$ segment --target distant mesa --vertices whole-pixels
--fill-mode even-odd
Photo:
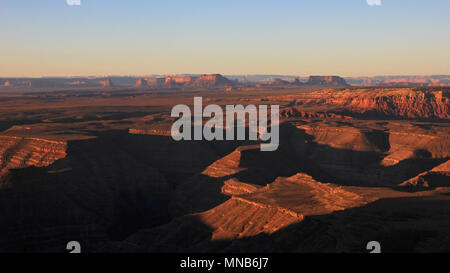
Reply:
[[[96,88],[100,87],[107,88],[111,87],[144,88],[150,87],[153,88],[221,88],[225,89],[233,87],[239,90],[245,90],[245,88],[258,88],[263,86],[280,87],[328,87],[367,86],[424,87],[450,87],[450,75],[412,76],[390,76],[356,77],[324,76],[316,75],[307,77],[303,76],[275,75],[264,75],[226,76],[219,74],[207,74],[199,75],[188,74],[182,75],[152,76],[112,76],[90,77],[53,77],[31,78],[0,78],[0,88],[7,89],[15,88],[32,89],[82,88]]]
[[[165,85],[186,85],[192,83],[195,79],[194,77],[188,76],[167,76],[165,79]]]
[[[148,85],[153,86],[159,86],[164,84],[166,80],[165,78],[148,78],[144,79],[146,80]]]
[[[289,85],[290,83],[291,82],[281,79],[277,78],[275,79],[270,83],[273,85]]]
[[[302,83],[299,78],[295,78],[294,82],[292,83],[295,85],[301,85]]]
[[[203,75],[199,76],[185,75],[177,75],[161,77],[144,77],[140,78],[136,77],[110,77],[106,78],[86,77],[67,78],[63,77],[42,78],[4,79],[0,80],[0,88],[6,88],[10,87],[21,88],[38,88],[42,89],[49,88],[75,88],[79,87],[88,88],[93,88],[98,87],[107,88],[120,86],[127,87],[143,88],[152,87],[156,88],[159,87],[173,88],[184,87],[231,87],[235,86],[235,82],[219,74],[215,74],[211,75]]]
[[[73,82],[69,82],[68,85],[73,86],[80,86],[85,85],[88,83],[85,81],[71,81]]]
[[[437,75],[425,76],[387,76],[365,77],[349,77],[345,80],[352,85],[363,86],[400,86],[404,87],[413,86],[421,86],[425,87],[429,86],[440,87],[446,87],[450,86],[450,75]]]
[[[141,78],[137,79],[136,84],[133,86],[136,88],[141,88],[156,87],[160,87],[164,86],[166,82],[166,78],[160,78],[154,77],[156,78]]]
[[[147,80],[145,79],[138,79],[136,83],[135,87],[140,88],[149,87],[149,84]]]
[[[64,85],[64,80],[60,79],[47,78],[44,78],[40,79],[33,79],[27,82],[26,85],[31,88],[38,88],[42,89],[51,88],[59,88],[63,83]]]
[[[102,87],[106,88],[110,87],[114,87],[114,85],[111,80],[112,79],[106,79],[99,82],[100,83]]]
[[[223,76],[219,74],[214,74],[210,75],[201,75],[194,83],[195,86],[211,87],[214,86],[233,86],[234,82]]]
[[[307,83],[305,84],[309,85],[313,85],[330,86],[348,86],[347,82],[342,77],[336,76],[310,76],[310,77]]]
[[[274,77],[264,79],[258,82],[266,85],[279,86],[325,86],[334,87],[349,86],[345,79],[341,77],[337,76],[311,76],[302,80],[298,77],[287,76],[281,78],[277,77],[273,78]]]
[[[206,75],[206,74],[198,77],[181,75],[179,76],[168,76],[165,78],[164,85],[167,86],[183,86],[204,87],[228,86],[233,86],[234,82],[220,74],[214,74]]]

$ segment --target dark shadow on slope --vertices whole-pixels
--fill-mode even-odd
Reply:
[[[366,244],[371,241],[379,241],[382,247],[382,251],[386,253],[407,252],[450,252],[450,231],[449,226],[450,218],[446,217],[450,212],[450,198],[443,196],[432,197],[383,199],[362,207],[347,210],[326,215],[308,217],[301,223],[292,225],[271,235],[262,235],[229,243],[226,251],[233,252],[238,250],[246,252],[354,252],[367,253]]]
[[[309,216],[299,223],[291,225],[272,234],[262,234],[252,237],[234,240],[211,241],[213,230],[196,215],[187,216],[175,219],[171,224],[154,229],[140,232],[128,239],[120,250],[111,245],[103,245],[102,251],[149,252],[174,252],[197,253],[217,252],[234,253],[368,253],[366,246],[369,241],[379,241],[384,253],[397,253],[424,252],[433,253],[440,252],[445,253],[450,251],[450,218],[446,217],[450,212],[450,197],[442,195],[431,197],[397,198],[380,200],[362,207],[332,213],[327,215]]]
[[[96,133],[97,138],[68,142],[67,157],[46,168],[36,168],[32,167],[18,170],[12,170],[7,179],[8,188],[0,191],[0,222],[9,224],[0,226],[0,251],[34,252],[49,251],[64,251],[65,243],[78,239],[88,246],[100,240],[121,240],[140,229],[158,226],[171,221],[168,208],[172,190],[181,180],[200,172],[215,161],[236,149],[238,144],[227,142],[214,143],[208,142],[175,142],[169,137],[162,136],[130,135],[125,131],[109,131],[107,132],[88,132],[92,135]]]
[[[233,176],[227,176],[219,178],[215,178],[200,174],[189,178],[186,182],[179,185],[172,195],[172,199],[169,208],[171,217],[178,217],[193,213],[199,213],[213,208],[227,201],[230,197],[222,193],[222,189],[226,180],[233,178]]]
[[[309,159],[311,151],[315,145],[313,137],[300,130],[288,123],[284,123],[280,125],[280,144],[278,150],[271,152],[263,152],[258,149],[248,150],[243,151],[239,167],[245,169],[234,176],[239,180],[246,183],[264,186],[273,182],[276,178],[281,176],[286,177],[292,176],[300,172],[306,173],[312,176],[317,180],[322,181],[333,181],[337,179],[322,169],[314,162]]]
[[[41,120],[33,119],[22,119],[18,120],[0,120],[0,132],[1,132],[5,131],[16,125],[18,126],[23,125],[29,125],[42,122]]]
[[[391,147],[389,141],[389,132],[384,131],[380,130],[374,130],[370,131],[364,132],[364,134],[369,141],[381,152],[387,152],[389,151]]]

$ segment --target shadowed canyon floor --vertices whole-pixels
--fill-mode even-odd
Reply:
[[[0,222],[0,252],[64,252],[67,241],[79,240],[85,251],[94,252],[364,252],[367,241],[380,241],[385,252],[450,252],[450,246],[450,110],[450,89],[426,87],[416,88],[325,88],[303,87],[276,90],[273,86],[240,91],[176,90],[115,89],[24,91],[0,92]],[[280,148],[274,152],[261,152],[257,142],[241,141],[174,141],[170,136],[170,129],[174,119],[169,116],[171,108],[180,103],[192,105],[194,96],[202,96],[204,104],[256,104],[280,105]]]

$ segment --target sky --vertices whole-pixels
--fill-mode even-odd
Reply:
[[[81,5],[69,5],[67,1],[75,3],[79,0],[0,0],[0,77],[118,75],[179,74],[219,73],[229,75],[253,74],[370,76],[381,75],[417,75],[450,74],[450,0],[228,0],[145,0],[81,0]],[[381,5],[369,5],[367,1],[377,3]]]

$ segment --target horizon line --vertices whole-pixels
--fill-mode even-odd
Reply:
[[[450,72],[449,74],[442,73],[438,74],[390,74],[366,75],[362,75],[344,76],[337,74],[311,74],[307,75],[289,74],[275,74],[271,73],[265,74],[256,73],[252,74],[234,74],[212,73],[165,73],[161,74],[154,73],[150,74],[128,74],[130,75],[122,74],[115,74],[93,75],[66,75],[62,76],[52,75],[30,76],[0,76],[0,79],[23,79],[25,78],[30,79],[53,78],[98,78],[121,77],[127,77],[140,78],[144,77],[167,76],[184,76],[211,75],[218,75],[235,77],[242,76],[273,76],[292,77],[296,77],[325,76],[338,76],[344,78],[363,78],[386,77],[399,77],[397,76],[406,77],[417,77],[446,76],[450,76]]]

